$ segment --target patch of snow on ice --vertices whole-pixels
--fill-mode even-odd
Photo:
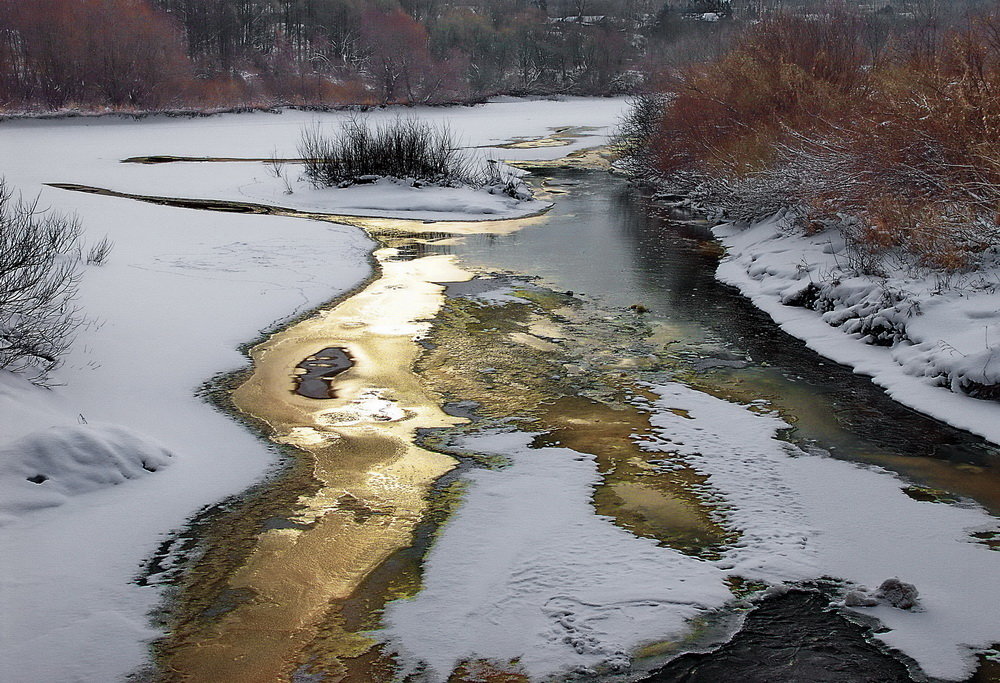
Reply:
[[[630,651],[640,644],[685,634],[688,621],[730,598],[720,569],[624,531],[593,512],[589,497],[600,479],[594,457],[564,448],[529,449],[530,433],[492,433],[468,439],[461,445],[474,451],[507,456],[512,463],[501,471],[479,470],[469,473],[470,488],[458,515],[448,523],[426,561],[423,590],[413,599],[392,603],[386,611],[387,636],[411,667],[424,661],[435,680],[445,680],[456,664],[469,658],[505,662],[515,659],[533,679],[574,670],[618,667],[628,663]]]

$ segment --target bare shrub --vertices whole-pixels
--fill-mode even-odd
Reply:
[[[411,118],[396,118],[382,123],[372,123],[362,117],[353,117],[343,122],[339,135],[330,136],[318,125],[303,129],[298,149],[303,160],[305,176],[315,187],[347,186],[361,182],[370,182],[382,176],[440,185],[465,184],[497,190],[517,199],[529,199],[531,193],[517,175],[501,163],[491,160],[475,163],[463,155],[448,128]]]
[[[351,117],[344,122],[338,135],[330,138],[318,124],[303,130],[298,149],[304,160],[305,175],[314,186],[325,187],[356,183],[369,177],[383,177],[408,178],[438,183],[464,180],[469,174],[467,162],[462,158],[448,128],[440,127],[412,118],[399,118],[373,124],[363,117]]]
[[[12,190],[0,179],[0,368],[31,373],[32,381],[43,381],[49,371],[58,365],[61,354],[66,350],[80,321],[80,316],[74,303],[82,264],[81,229],[77,219],[39,210],[36,200],[27,202],[15,197]]]
[[[264,163],[265,167],[271,175],[277,178],[281,178],[283,174],[284,164],[284,160],[279,157],[276,149],[273,149],[270,157]]]
[[[105,264],[115,244],[106,236],[90,247],[87,254],[86,261],[87,265],[92,265],[101,266]]]
[[[670,100],[670,96],[662,93],[645,93],[631,98],[628,109],[619,121],[611,141],[611,147],[619,156],[619,165],[628,172],[638,174],[646,171],[654,166],[654,148],[652,143],[659,131],[666,108]]]

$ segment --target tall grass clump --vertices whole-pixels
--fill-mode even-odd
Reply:
[[[418,180],[433,183],[466,182],[473,174],[469,164],[460,153],[449,129],[411,118],[398,118],[373,124],[365,118],[355,117],[344,121],[337,136],[328,136],[318,124],[303,130],[298,149],[304,163],[306,178],[316,187],[344,186],[381,177]]]
[[[343,121],[338,135],[328,135],[318,124],[304,129],[301,135],[298,151],[303,160],[305,178],[315,187],[344,187],[388,177],[420,184],[451,186],[465,185],[485,189],[494,194],[504,194],[520,201],[532,199],[532,191],[510,167],[491,159],[471,159],[463,154],[448,128],[412,118],[398,118],[374,124],[359,116]]]

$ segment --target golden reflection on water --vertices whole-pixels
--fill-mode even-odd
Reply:
[[[668,453],[649,453],[642,450],[635,436],[652,433],[648,414],[629,404],[614,406],[580,397],[565,396],[549,404],[538,421],[548,432],[537,440],[538,445],[559,445],[596,456],[602,479],[595,492],[594,503],[597,512],[613,518],[617,524],[637,535],[647,537],[686,553],[703,557],[716,557],[722,545],[736,540],[737,535],[719,524],[720,513],[705,503],[703,497],[708,478],[685,465],[683,461]],[[672,460],[670,468],[661,468],[649,462],[653,460]]]
[[[371,640],[360,633],[385,601],[403,596],[419,586],[419,566],[391,559],[413,542],[414,528],[429,515],[429,489],[457,461],[416,445],[416,430],[456,426],[467,421],[442,412],[440,395],[413,371],[423,349],[417,340],[426,335],[444,300],[442,283],[467,281],[472,276],[457,266],[452,256],[434,255],[407,260],[398,258],[399,251],[415,244],[462,238],[474,234],[505,235],[545,219],[540,216],[472,222],[439,222],[326,215],[276,210],[277,214],[360,226],[385,246],[374,253],[381,274],[365,288],[344,301],[278,333],[252,350],[253,371],[231,396],[235,407],[267,425],[272,440],[298,448],[311,470],[311,483],[282,515],[283,523],[256,534],[248,550],[245,533],[230,552],[244,557],[237,563],[211,562],[191,577],[201,593],[234,596],[228,610],[207,618],[204,612],[174,615],[178,624],[160,657],[172,678],[195,681],[285,681],[302,665],[337,679],[363,680],[390,679],[392,666]],[[330,381],[335,398],[319,401],[295,394],[296,365],[319,350],[332,347],[344,348],[355,364]],[[392,567],[386,576],[376,576],[379,568]],[[189,603],[202,609],[205,598]],[[534,344],[551,343],[533,336]],[[217,535],[215,546],[228,542]]]
[[[434,282],[467,279],[449,257],[435,256],[409,261],[392,261],[393,249],[376,251],[383,274],[367,288],[333,308],[290,327],[253,349],[254,372],[233,394],[234,403],[242,410],[268,424],[276,441],[294,445],[310,456],[318,489],[300,497],[286,527],[266,530],[257,536],[255,548],[227,582],[227,589],[253,596],[212,623],[185,647],[173,647],[168,666],[186,681],[272,681],[286,679],[298,663],[298,657],[326,623],[326,643],[337,655],[356,656],[370,648],[371,640],[346,632],[330,633],[330,605],[351,595],[361,580],[393,552],[411,542],[413,530],[425,513],[427,489],[456,461],[414,445],[416,429],[451,426],[463,421],[441,412],[438,398],[427,391],[411,370],[421,348],[413,340],[424,332],[441,303],[443,287]],[[294,366],[317,350],[333,346],[347,348],[356,364],[333,380],[337,398],[318,401],[294,394]]]

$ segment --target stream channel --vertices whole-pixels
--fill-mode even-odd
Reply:
[[[651,430],[644,382],[677,381],[715,396],[779,413],[792,426],[781,438],[849,460],[879,465],[905,476],[911,497],[947,504],[971,498],[995,514],[1000,512],[1000,460],[992,445],[895,404],[867,379],[816,355],[712,275],[721,254],[706,222],[671,213],[606,171],[581,162],[531,167],[536,185],[555,205],[543,217],[475,223],[438,223],[333,217],[282,211],[272,213],[358,224],[379,241],[376,276],[356,292],[275,334],[253,349],[254,369],[217,381],[209,393],[285,449],[288,466],[258,488],[208,511],[184,533],[200,549],[185,572],[164,572],[165,557],[152,558],[145,580],[175,586],[160,618],[170,633],[157,647],[161,678],[199,681],[392,680],[397,662],[371,635],[386,602],[419,592],[422,560],[442,525],[461,503],[463,471],[498,464],[454,445],[461,434],[515,422],[524,431],[537,432],[536,446],[559,445],[595,455],[603,478],[592,497],[595,510],[634,534],[696,557],[715,558],[733,538],[699,493],[706,477],[680,464],[664,471],[651,467],[638,441]],[[678,644],[640,651],[634,671],[602,677],[609,680],[706,681],[714,680],[879,681],[911,680],[904,665],[867,642],[865,627],[826,610],[822,584],[801,595],[764,601],[746,622],[722,617],[680,650],[713,650],[745,622],[739,635],[715,653],[676,657]],[[510,663],[466,662],[453,672],[452,680],[524,680]],[[734,597],[751,596],[763,587],[733,583]],[[240,211],[238,204],[196,208]],[[993,676],[987,663],[976,680]]]

